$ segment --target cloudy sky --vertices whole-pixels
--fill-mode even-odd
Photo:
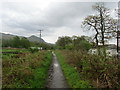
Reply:
[[[35,2],[34,0],[31,2],[23,2],[25,1],[19,2],[15,1],[9,2],[5,0],[4,2],[1,2],[0,7],[1,12],[0,13],[0,17],[1,21],[0,24],[2,27],[1,32],[6,33],[12,34],[16,35],[30,37],[28,36],[34,35],[39,36],[39,31],[37,31],[41,29],[45,31],[42,32],[42,37],[46,42],[51,43],[55,43],[57,40],[59,36],[63,36],[67,35],[68,36],[77,35],[81,36],[82,35],[86,35],[91,36],[95,34],[92,32],[83,32],[83,30],[81,27],[81,23],[84,19],[86,17],[95,13],[92,9],[92,5],[96,4],[94,3],[96,2],[56,2],[43,0],[38,2],[37,0]],[[115,13],[114,9],[117,8],[117,2],[107,2],[105,3],[106,7],[107,7],[111,9],[111,16],[115,18]]]

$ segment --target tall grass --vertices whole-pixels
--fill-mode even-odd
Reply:
[[[62,55],[65,57],[65,61],[70,65],[76,68],[83,80],[87,80],[91,83],[93,87],[102,88],[112,88],[119,87],[119,83],[118,76],[119,72],[118,67],[118,60],[115,58],[111,57],[107,57],[96,55],[92,55],[85,52],[77,51],[61,51]]]
[[[70,88],[91,88],[91,86],[89,82],[84,80],[82,80],[82,78],[79,73],[76,69],[77,68],[75,68],[67,63],[64,56],[63,56],[62,52],[58,51],[56,51],[56,54],[60,63],[60,64],[62,67],[62,69],[66,78],[67,81]]]
[[[3,83],[2,87],[5,88],[41,88],[45,87],[46,80],[47,76],[48,69],[50,65],[52,59],[51,56],[52,58],[51,52],[45,51],[40,51],[42,52],[32,53],[28,53],[22,56],[22,55],[18,57],[14,57],[4,58],[3,61],[3,72],[2,83]]]

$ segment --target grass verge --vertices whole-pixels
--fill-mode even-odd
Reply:
[[[55,51],[56,54],[58,59],[63,71],[68,83],[71,89],[72,88],[91,88],[91,87],[88,81],[85,81],[81,79],[80,75],[76,69],[72,66],[71,66],[65,62],[65,58],[64,57],[60,51]]]

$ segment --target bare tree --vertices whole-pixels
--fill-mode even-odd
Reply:
[[[110,18],[110,13],[109,9],[105,7],[104,3],[97,3],[93,6],[93,10],[94,9],[98,12],[97,16],[99,17],[99,26],[100,24],[99,29],[100,29],[99,32],[100,30],[101,42],[104,47],[105,43],[105,39],[109,39],[115,36],[117,27],[117,20],[114,20],[111,16]]]
[[[98,21],[99,17],[97,16],[90,16],[86,17],[83,23],[82,23],[85,29],[86,27],[88,31],[89,30],[95,30],[96,32],[94,39],[96,40],[96,46],[98,46],[99,41],[98,40],[99,30],[98,26],[99,22],[98,23],[99,19]]]
[[[111,17],[110,18],[110,14],[109,10],[110,11],[109,9],[105,7],[104,3],[96,3],[93,7],[94,10],[98,12],[97,13],[96,15],[93,15],[86,17],[84,21],[83,22],[83,26],[89,30],[95,30],[96,32],[95,36],[96,42],[96,46],[98,46],[98,43],[102,43],[103,47],[105,45],[105,41],[109,41],[107,40],[109,39],[116,36],[117,24],[117,20],[116,20]]]

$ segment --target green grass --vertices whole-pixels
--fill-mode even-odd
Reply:
[[[36,69],[35,68],[34,74],[35,72],[34,76],[34,80],[31,81],[31,84],[32,88],[45,88],[46,83],[46,79],[48,74],[49,67],[51,63],[52,58],[50,57],[52,57],[51,54],[52,53],[47,53],[47,54],[44,58],[44,60],[41,65],[41,67],[40,67]]]
[[[1,49],[0,52],[14,52],[23,53],[29,53],[29,50],[27,49]],[[1,53],[0,56],[3,58],[1,59],[6,59],[6,58],[10,59],[10,58],[18,56],[16,55],[18,54],[6,53],[8,54],[3,54]]]
[[[48,70],[52,60],[52,55],[50,51],[43,51],[39,52],[33,53],[28,53],[27,55],[17,58],[4,58],[3,61],[3,79],[2,77],[3,86],[1,87],[6,88],[44,88],[46,84],[46,80],[48,76],[47,77],[48,73]]]
[[[72,66],[71,66],[65,62],[65,58],[63,56],[61,52],[57,51],[55,52],[57,56],[63,71],[68,83],[71,89],[72,88],[91,88],[91,87],[88,81],[85,81],[81,79],[80,74],[81,73],[77,73],[79,72]]]
[[[17,48],[19,49],[1,49],[0,52],[25,52],[29,50],[27,49],[21,49]]]

